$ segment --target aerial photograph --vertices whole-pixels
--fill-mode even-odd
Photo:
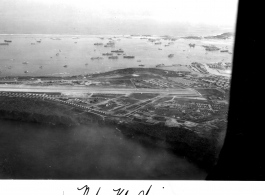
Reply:
[[[132,0],[90,0],[0,0],[0,179],[32,179],[145,180],[204,180],[217,162],[226,136],[233,54],[238,0],[144,0],[140,1]]]

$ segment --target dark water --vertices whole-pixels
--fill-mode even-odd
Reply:
[[[160,149],[144,146],[136,141],[127,139],[116,130],[111,128],[94,125],[68,128],[60,126],[52,126],[30,123],[0,120],[0,178],[29,179],[205,179],[207,173],[185,159],[172,154],[168,151],[164,149]]]

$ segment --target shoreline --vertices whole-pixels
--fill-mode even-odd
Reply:
[[[70,79],[68,78],[76,79],[79,77],[89,77],[85,79],[94,79],[92,78],[98,75],[111,74],[109,73],[120,71],[125,71],[129,70],[134,71],[147,71],[154,70],[161,71],[165,71],[173,73],[180,72],[184,72],[197,73],[189,68],[189,65],[184,65],[180,64],[176,65],[172,64],[174,65],[168,65],[157,67],[155,64],[154,67],[149,67],[141,68],[137,67],[123,68],[118,68],[113,70],[102,72],[95,71],[94,73],[82,74],[78,74],[68,75],[68,74],[63,76],[58,75],[58,76],[53,75],[35,76],[26,75],[22,76],[8,76],[0,75],[0,82],[2,78],[3,79],[7,78],[8,79],[20,79],[29,78],[27,79],[36,78],[45,79],[49,78],[58,79]],[[209,68],[206,64],[205,66],[208,71],[210,70],[210,74],[212,75],[223,76],[231,76],[231,75],[226,73],[222,73],[217,70]],[[170,68],[172,67],[177,69],[179,65],[181,67],[185,67],[190,71],[174,70],[165,70],[162,68]]]

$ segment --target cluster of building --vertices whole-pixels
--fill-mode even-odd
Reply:
[[[171,82],[165,81],[167,80],[157,79],[142,79],[144,80],[138,79],[134,79],[131,81],[133,81],[135,86],[137,87],[144,88],[173,88],[175,87],[173,83]]]
[[[105,114],[103,115],[107,114],[106,112],[94,109],[92,107],[88,107],[80,104],[81,103],[80,100],[76,99],[73,101],[66,101],[61,99],[60,97],[63,97],[60,95],[50,95],[44,94],[26,93],[8,92],[0,92],[0,96],[14,97],[25,98],[39,99],[48,100],[71,106],[78,108],[83,109],[86,111],[91,112],[98,115]],[[77,103],[75,102],[79,102],[79,104]]]
[[[153,118],[149,113],[141,112],[142,111],[138,111],[132,115],[134,119],[135,120],[139,122],[143,122],[149,124],[157,124],[162,121],[158,121],[154,119]]]
[[[160,88],[171,88],[175,86],[170,82],[168,82],[164,80],[158,79],[149,79],[147,80],[143,80],[144,82],[149,83],[153,85],[158,86]]]
[[[218,63],[208,63],[207,66],[214,69],[219,69],[223,70],[224,68],[224,63],[220,62],[216,62]]]
[[[225,90],[228,90],[230,87],[230,81],[227,77],[217,76],[213,76],[205,78],[204,78],[201,80],[207,83],[209,83]]]
[[[102,81],[86,80],[57,80],[55,81],[38,81],[26,83],[26,84],[31,85],[40,85],[44,86],[55,85],[65,85],[76,86],[74,85],[82,86],[99,85],[108,85],[111,83],[107,81]]]
[[[197,83],[191,83],[187,84],[190,86],[188,87],[197,88],[210,88],[214,86],[208,83],[199,82]]]
[[[209,102],[205,103],[201,102],[194,102],[178,103],[178,101],[173,100],[170,101],[162,102],[152,106],[156,107],[155,108],[157,113],[164,116],[176,118],[180,120],[189,120],[206,119],[216,113],[227,114],[226,104]],[[176,111],[175,113],[174,111],[174,116],[169,116],[171,112],[167,109],[171,109]]]
[[[197,77],[185,77],[185,79],[196,82],[194,83],[187,83],[186,85],[193,88],[218,88],[224,90],[229,90],[230,86],[230,79],[227,77],[222,76],[218,76],[214,75],[216,76]]]
[[[197,122],[201,119],[206,121],[210,117],[215,113],[224,112],[222,113],[227,114],[226,104],[210,102],[201,102],[174,100],[174,99],[167,101],[155,102],[150,104],[152,100],[148,100],[144,102],[134,102],[126,97],[118,98],[114,100],[113,98],[99,97],[90,97],[86,99],[74,98],[70,98],[67,96],[59,94],[51,94],[51,95],[43,93],[38,94],[30,93],[6,92],[0,92],[0,96],[34,98],[51,101],[81,109],[85,112],[93,113],[103,117],[110,115],[113,116],[121,116],[119,117],[129,116],[131,120],[148,124],[152,125],[160,123],[166,123],[169,119],[178,120],[178,122],[192,121]],[[97,104],[101,102],[103,104]]]
[[[203,64],[196,62],[192,62],[190,66],[194,68],[199,72],[203,74],[209,74],[209,73],[206,68],[205,68]]]
[[[231,69],[232,63],[226,62],[227,63],[222,62],[218,62],[216,63],[209,63],[206,65],[210,68],[223,70],[227,69]]]

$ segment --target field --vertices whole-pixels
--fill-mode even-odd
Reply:
[[[119,98],[115,101],[125,104],[133,104],[139,101],[128,97],[122,97],[120,98]]]
[[[225,98],[225,94],[222,92],[216,89],[195,89],[204,96],[208,98],[212,96],[221,97],[223,98],[224,96]]]
[[[141,100],[154,98],[155,97],[159,95],[160,94],[146,93],[134,93],[132,94],[128,97]]]
[[[189,84],[194,83],[196,82],[192,81],[179,77],[169,77],[168,79],[178,83],[188,83]]]
[[[104,104],[98,105],[97,104],[98,109],[99,107],[100,109],[105,111],[110,110],[116,107],[118,107],[118,104],[114,103],[116,102],[110,101],[109,102]]]
[[[110,99],[122,96],[124,94],[109,94],[99,93],[95,93],[90,97],[95,97],[106,98]]]
[[[111,79],[107,81],[111,82],[110,83],[110,85],[114,85],[118,87],[121,86],[133,88],[134,87],[132,83],[129,79]]]
[[[191,72],[190,69],[185,66],[180,65],[177,65],[173,66],[168,66],[162,67],[164,66],[160,67],[158,68],[160,69],[174,71],[184,71]]]

